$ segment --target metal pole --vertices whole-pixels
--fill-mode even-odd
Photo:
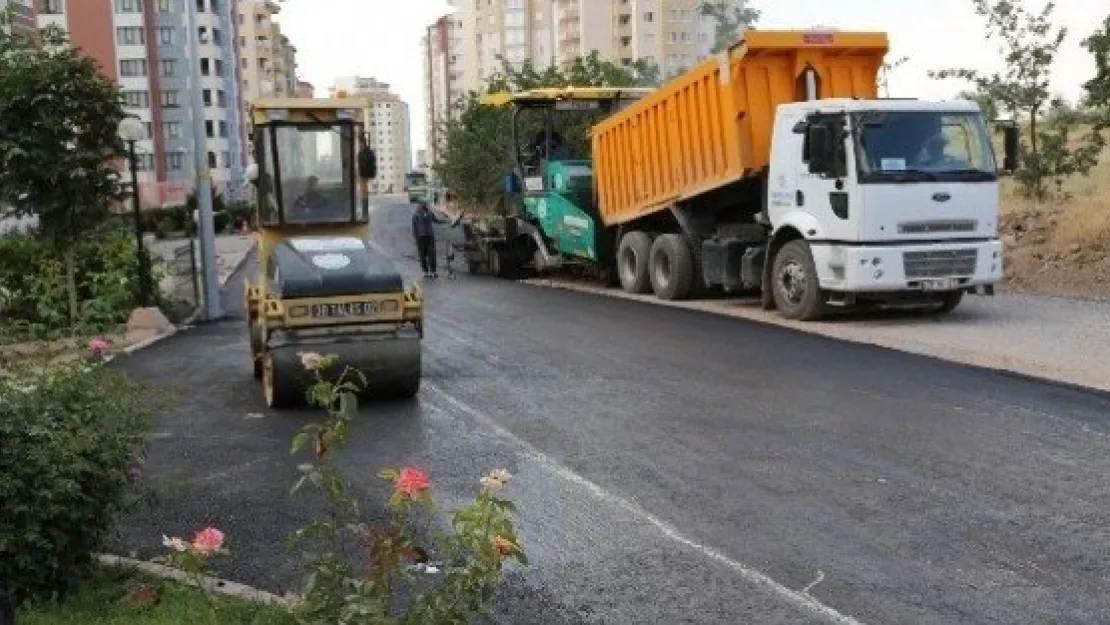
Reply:
[[[195,190],[198,209],[198,235],[200,242],[202,270],[201,276],[204,294],[204,311],[202,318],[210,321],[224,317],[222,306],[217,269],[217,262],[215,250],[215,235],[212,199],[211,173],[208,166],[204,108],[202,97],[202,83],[200,71],[200,52],[195,2],[186,2],[187,34],[190,52],[188,60],[189,70],[192,118],[194,135],[194,154],[196,178]]]
[[[128,143],[130,155],[130,170],[132,181],[132,194],[134,227],[137,246],[136,250],[138,274],[138,303],[140,307],[148,307],[150,302],[150,295],[149,274],[147,269],[141,210],[137,173],[137,163],[135,141],[131,140]]]

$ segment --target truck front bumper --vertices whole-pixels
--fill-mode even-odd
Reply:
[[[854,293],[886,293],[912,291],[931,292],[973,290],[979,287],[990,287],[1001,281],[1003,274],[1003,247],[1000,239],[985,241],[953,241],[936,244],[905,244],[886,246],[840,245],[815,243],[811,245],[821,288],[830,291]]]

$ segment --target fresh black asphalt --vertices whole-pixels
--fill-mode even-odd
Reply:
[[[1110,623],[1110,510],[1110,402],[1104,396],[735,319],[598,296],[462,275],[425,285],[428,318],[424,352],[425,386],[416,402],[367,404],[344,456],[345,466],[369,501],[381,503],[384,491],[375,474],[382,466],[412,463],[430,470],[438,496],[448,508],[474,494],[480,474],[502,466],[517,475],[508,493],[519,505],[522,537],[533,565],[510,571],[492,619],[499,623],[671,623],[1061,624]],[[118,551],[148,557],[159,551],[162,534],[183,534],[210,522],[227,531],[232,555],[217,573],[279,593],[297,588],[299,563],[284,543],[291,532],[312,519],[313,498],[287,495],[297,460],[289,456],[289,440],[313,415],[310,411],[268,412],[251,374],[245,325],[234,318],[190,329],[121,362],[133,374],[177,391],[180,400],[161,420],[148,465],[149,477],[161,485],[188,478],[157,507],[124,520]],[[408,273],[413,271],[405,205],[379,208],[371,228]],[[227,287],[228,310],[242,308],[238,277]]]

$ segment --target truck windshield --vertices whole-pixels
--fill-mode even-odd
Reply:
[[[352,193],[353,189],[353,133],[350,128],[326,125],[315,126],[279,126],[274,129],[280,179],[281,208],[285,223],[343,222],[351,221],[353,217]]]
[[[992,181],[997,179],[997,171],[989,135],[981,115],[977,113],[953,112],[870,112],[856,115],[853,124],[857,130],[857,164],[860,182],[867,183],[934,181]]]

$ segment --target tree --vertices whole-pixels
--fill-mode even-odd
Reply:
[[[1050,93],[1051,70],[1057,51],[1068,35],[1066,28],[1055,28],[1050,19],[1056,3],[1048,2],[1040,13],[1031,13],[1021,6],[1019,0],[973,0],[976,13],[987,20],[986,38],[1000,41],[999,50],[1005,69],[1001,72],[987,74],[969,68],[953,68],[928,72],[935,79],[961,79],[972,83],[975,93],[1027,125],[1028,145],[1021,145],[1021,164],[1015,175],[1021,194],[1043,200],[1050,194],[1049,182],[1054,181],[1058,189],[1065,179],[1076,174],[1086,175],[1096,163],[1103,144],[1099,133],[1091,131],[1076,142],[1070,137],[1074,127],[1067,115],[1057,115],[1054,120],[1046,122],[1044,116],[1066,104]]]
[[[994,100],[990,93],[972,90],[963,90],[957,94],[957,98],[976,102],[979,106],[988,120],[994,120],[999,118],[1000,114],[998,102]]]
[[[714,44],[712,50],[714,54],[727,50],[739,39],[742,31],[753,28],[761,16],[761,11],[750,7],[745,3],[737,3],[732,0],[702,0],[698,6],[699,14],[715,19],[715,27]]]
[[[889,79],[892,72],[909,61],[909,57],[905,56],[901,56],[892,61],[884,62],[880,69],[880,77],[879,81],[882,87],[885,97],[890,97],[889,88]]]
[[[460,203],[470,209],[484,212],[497,211],[502,205],[504,177],[510,170],[511,119],[507,108],[480,104],[478,92],[472,92],[456,101],[451,119],[440,123],[439,128],[444,141],[433,170]],[[602,59],[594,52],[589,55],[575,59],[562,68],[552,65],[538,71],[529,60],[516,69],[503,60],[501,69],[489,78],[485,92],[517,91],[546,87],[648,87],[658,85],[659,68],[650,62],[640,61],[625,65],[613,63]],[[587,129],[597,120],[593,117],[577,113],[558,117],[557,130],[578,153],[588,153]],[[522,122],[522,133],[535,133],[534,119]]]
[[[1102,28],[1083,41],[1082,45],[1094,58],[1096,66],[1096,76],[1083,85],[1086,95],[1086,104],[1102,113],[1100,128],[1110,126],[1110,14],[1104,20]]]
[[[75,326],[79,318],[74,245],[108,220],[110,204],[125,197],[117,166],[124,153],[117,127],[124,115],[120,88],[102,72],[96,62],[71,48],[62,30],[52,27],[43,31],[40,40],[0,33],[0,203],[9,204],[17,216],[38,216],[40,234],[61,254],[66,265],[70,320]]]

